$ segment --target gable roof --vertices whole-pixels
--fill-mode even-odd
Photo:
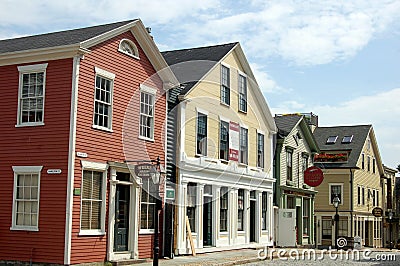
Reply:
[[[357,168],[357,162],[361,154],[364,145],[367,138],[369,134],[372,129],[372,125],[356,125],[354,126],[344,126],[322,127],[317,127],[314,131],[314,136],[316,140],[321,151],[350,151],[348,161],[343,163],[321,163],[315,162],[314,164],[323,168]],[[353,140],[349,143],[342,143],[343,137],[353,135]],[[337,136],[336,142],[331,144],[327,144],[327,139],[331,136]],[[372,143],[375,140],[371,140]]]
[[[184,95],[189,92],[194,85],[199,81],[220,61],[239,43],[237,42],[230,43],[210,46],[167,51],[161,52],[161,53],[179,81],[184,87],[179,94]]]
[[[77,29],[61,31],[37,35],[17,38],[12,39],[0,40],[0,53],[6,53],[29,50],[36,49],[40,49],[61,46],[76,44],[89,40],[95,37],[113,30],[132,22],[137,21],[137,19],[133,20],[130,20],[108,24],[89,27]]]

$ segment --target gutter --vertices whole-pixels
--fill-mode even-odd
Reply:
[[[67,188],[66,211],[65,236],[64,257],[64,265],[70,265],[71,261],[72,232],[72,225],[73,203],[74,176],[75,155],[76,141],[77,110],[78,100],[78,91],[79,71],[80,61],[84,57],[80,55],[76,55],[73,59],[72,91],[71,96],[70,121],[69,151],[68,156],[68,173]]]

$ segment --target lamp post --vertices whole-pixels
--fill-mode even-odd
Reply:
[[[156,203],[155,206],[155,210],[154,233],[154,237],[153,258],[153,265],[159,265],[158,261],[159,253],[159,205],[160,201],[159,196],[160,193],[159,188],[161,172],[160,159],[158,156],[157,160],[152,160],[152,162],[156,162],[156,166],[151,169],[150,170],[150,176],[154,185],[155,185],[155,195],[154,195]]]
[[[337,194],[336,194],[333,200],[333,204],[336,210],[336,213],[334,217],[335,223],[335,247],[337,251],[338,249],[338,242],[337,244],[338,236],[338,224],[339,220],[338,207],[340,203],[340,199]]]
[[[392,249],[392,225],[393,213],[391,209],[388,214],[389,230],[389,245],[391,251]]]

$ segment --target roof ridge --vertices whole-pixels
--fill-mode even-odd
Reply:
[[[163,51],[161,53],[173,52],[180,51],[190,50],[199,49],[211,48],[223,46],[235,45],[239,43],[240,42],[233,42],[229,43],[219,44],[206,46],[196,47],[187,48],[171,50]]]

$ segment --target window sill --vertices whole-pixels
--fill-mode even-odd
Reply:
[[[239,161],[238,166],[246,168],[247,166],[248,168],[248,164],[246,163],[240,163]]]
[[[247,111],[244,111],[239,109],[238,112],[243,114],[247,115]]]
[[[195,154],[195,157],[200,157],[207,158],[207,155],[201,154]]]
[[[230,107],[230,104],[225,103],[221,101],[220,103],[221,105],[226,107]]]
[[[15,126],[16,128],[23,127],[31,127],[38,126],[42,126],[46,125],[42,122],[38,123],[30,123],[16,124]]]
[[[81,230],[78,235],[79,236],[104,236],[106,234],[105,231],[91,230]]]
[[[92,125],[92,128],[95,129],[108,132],[112,133],[113,131],[112,129],[99,126],[95,125]]]
[[[155,142],[154,138],[149,138],[139,135],[138,137],[139,139],[151,142]]]
[[[120,49],[117,50],[122,53],[135,59],[140,60],[140,58],[138,56],[130,54]]]
[[[222,235],[228,235],[228,231],[220,231],[219,233]]]
[[[28,231],[37,232],[39,231],[38,227],[23,227],[13,226],[9,228],[11,229],[9,230],[14,231]]]
[[[226,164],[230,163],[229,162],[228,160],[223,159],[219,159],[221,163]]]
[[[152,234],[156,233],[155,232],[155,230],[153,229],[140,229],[139,231],[139,235]]]

